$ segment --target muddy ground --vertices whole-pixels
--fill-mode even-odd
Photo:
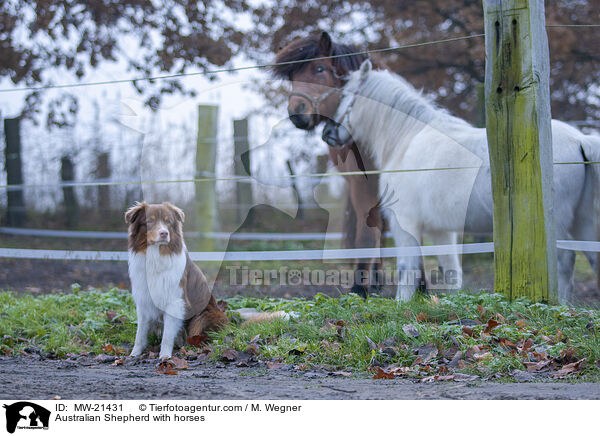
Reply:
[[[505,383],[486,381],[421,383],[403,379],[385,380],[374,380],[367,375],[333,376],[323,371],[300,371],[290,368],[268,369],[262,364],[249,368],[239,368],[232,365],[220,365],[192,362],[189,368],[174,375],[155,374],[157,361],[127,361],[122,367],[88,358],[77,360],[39,360],[30,357],[0,358],[0,399],[51,399],[59,395],[62,399],[218,399],[222,400],[239,399],[295,399],[299,400],[334,399],[496,399],[600,399],[600,383],[551,383],[547,382]]]

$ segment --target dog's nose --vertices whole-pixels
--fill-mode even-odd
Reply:
[[[166,230],[160,230],[159,233],[159,237],[162,239],[166,239],[168,236],[168,231]]]

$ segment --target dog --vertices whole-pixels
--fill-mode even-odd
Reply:
[[[228,322],[228,318],[219,308],[202,271],[192,262],[184,242],[182,228],[185,216],[183,211],[170,203],[152,204],[138,202],[125,212],[125,220],[128,225],[128,268],[138,321],[134,346],[130,355],[136,357],[141,355],[147,344],[147,338],[151,325],[162,320],[163,330],[159,358],[162,360],[170,358],[178,335],[183,333],[190,337],[199,335],[206,331],[216,330]]]

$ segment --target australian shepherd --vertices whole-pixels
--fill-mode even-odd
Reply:
[[[147,344],[147,338],[150,328],[154,323],[162,321],[163,330],[159,358],[164,359],[170,358],[177,336],[182,332],[190,336],[200,335],[204,331],[214,330],[229,321],[224,313],[219,309],[202,272],[191,260],[183,240],[182,225],[184,221],[184,212],[170,203],[152,204],[144,203],[137,203],[125,212],[125,221],[129,226],[128,259],[129,273],[137,314],[137,329],[135,341],[131,356],[140,356]]]

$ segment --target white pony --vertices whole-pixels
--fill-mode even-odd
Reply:
[[[491,233],[493,220],[491,182],[486,130],[473,127],[465,121],[436,106],[400,76],[386,71],[372,70],[371,62],[366,60],[360,69],[350,75],[336,113],[336,122],[324,128],[323,137],[329,135],[327,143],[345,143],[351,138],[371,155],[379,170],[399,170],[461,168],[429,171],[382,173],[380,177],[380,192],[394,192],[395,199],[386,212],[397,247],[419,246],[424,234],[430,236],[435,244],[456,244],[463,233]],[[600,187],[600,170],[597,165],[554,165],[554,202],[556,239],[596,240],[596,214],[593,206]],[[552,131],[554,162],[573,162],[600,161],[600,138],[583,134],[565,123],[552,120]],[[573,284],[575,252],[558,249],[559,300],[567,303]],[[403,301],[411,299],[418,285],[404,280],[408,271],[421,271],[421,257],[412,256],[397,259],[400,278],[396,298]],[[456,288],[462,287],[462,270],[458,255],[446,255],[437,258],[442,269],[456,271]],[[584,253],[596,272],[596,255]]]

